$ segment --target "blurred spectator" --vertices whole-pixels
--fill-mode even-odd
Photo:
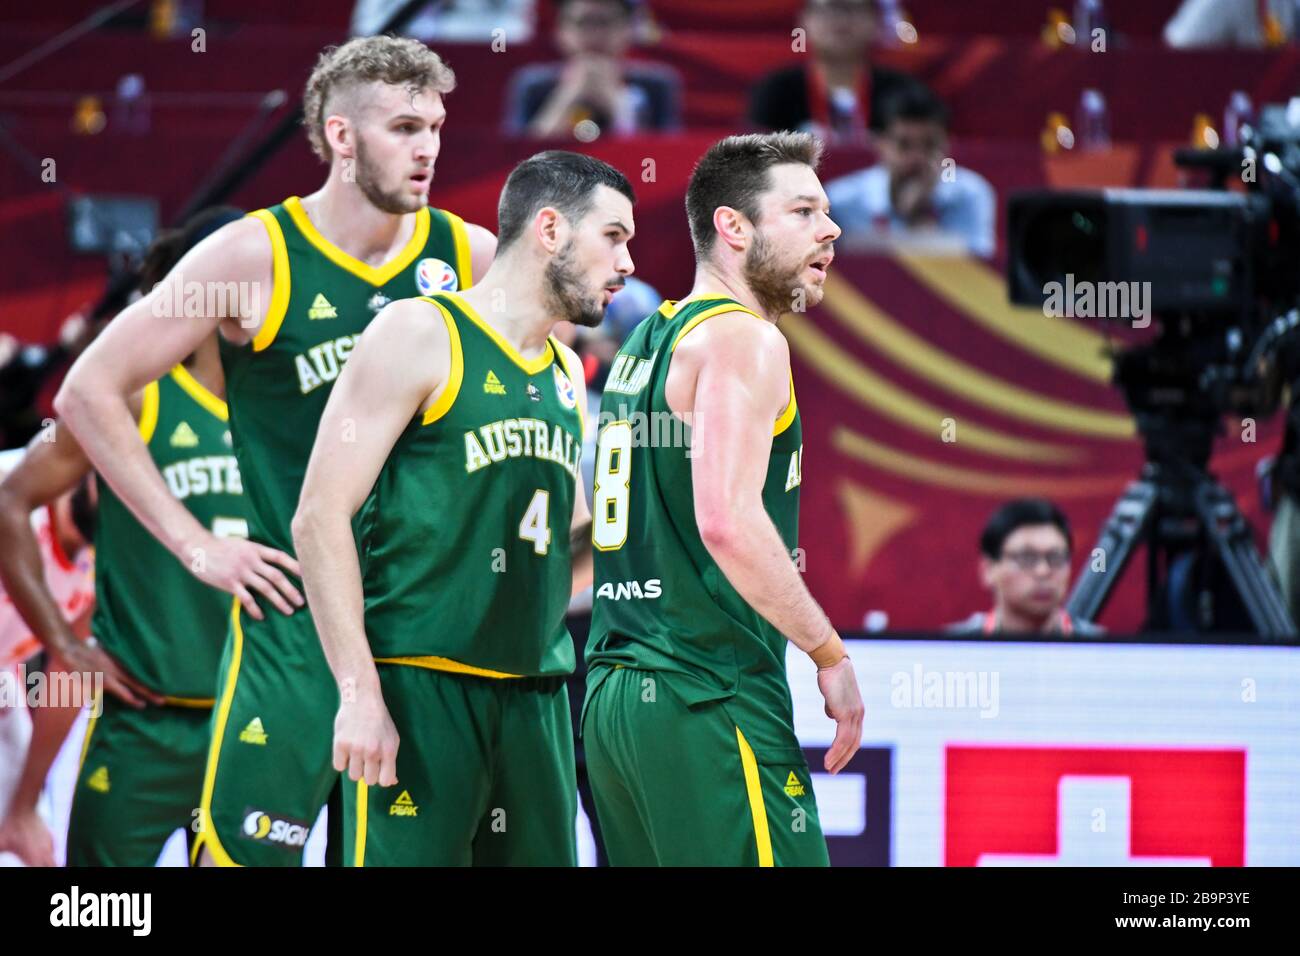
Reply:
[[[751,95],[749,118],[754,125],[771,130],[810,130],[832,143],[866,143],[868,129],[875,133],[884,127],[881,108],[886,99],[903,88],[921,83],[903,73],[871,65],[869,48],[878,34],[879,19],[874,0],[807,0],[798,24],[805,32],[808,56],[802,64],[772,72],[758,82]]]
[[[679,128],[681,111],[681,80],[670,66],[626,59],[634,36],[634,0],[560,0],[554,40],[565,59],[560,62],[524,67],[513,76],[508,94],[505,121],[507,133],[546,138],[574,136],[587,142],[604,132],[625,135],[643,131],[673,131]]]
[[[508,45],[528,43],[532,40],[535,28],[535,0],[430,0],[412,18],[400,34],[428,41],[469,42],[492,43],[499,35]],[[353,36],[370,36],[382,31],[391,19],[405,4],[406,0],[358,0],[352,15],[351,32]]]
[[[916,86],[900,89],[884,103],[885,128],[876,141],[880,159],[879,164],[830,182],[826,188],[832,216],[843,231],[845,245],[905,245],[915,252],[917,246],[941,253],[970,253],[991,258],[995,249],[996,202],[993,187],[978,173],[955,165],[948,155],[948,113],[942,102],[925,88]]]
[[[1173,48],[1184,49],[1215,47],[1236,47],[1255,48],[1280,45],[1293,36],[1296,22],[1296,0],[1185,0],[1164,28],[1164,41]]]
[[[1105,632],[1096,624],[1072,619],[1063,607],[1069,586],[1072,540],[1068,521],[1056,505],[1043,499],[1016,499],[1001,506],[990,519],[981,536],[979,569],[983,585],[994,594],[994,606],[989,612],[978,612],[946,629],[949,633],[982,634],[1004,633],[1096,636]]]

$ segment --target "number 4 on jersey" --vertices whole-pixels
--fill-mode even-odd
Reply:
[[[551,541],[551,532],[548,519],[549,495],[547,491],[539,489],[535,493],[520,523],[519,532],[520,538],[533,542],[534,552],[539,555],[546,555]]]

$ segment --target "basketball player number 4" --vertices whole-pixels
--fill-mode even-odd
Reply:
[[[628,532],[631,468],[632,430],[629,421],[619,421],[608,424],[598,438],[593,493],[593,543],[596,548],[603,551],[619,550],[626,542]]]

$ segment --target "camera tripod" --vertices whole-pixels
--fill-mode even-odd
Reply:
[[[1138,424],[1146,440],[1148,459],[1138,479],[1130,484],[1111,511],[1065,607],[1071,617],[1091,621],[1100,612],[1140,544],[1147,545],[1147,630],[1168,630],[1187,625],[1196,630],[1244,630],[1250,626],[1260,635],[1284,639],[1295,635],[1296,626],[1274,580],[1255,547],[1250,526],[1238,508],[1231,492],[1214,478],[1195,459],[1208,460],[1209,435],[1192,443],[1203,448],[1204,456],[1187,454],[1187,444],[1174,444],[1177,433],[1187,436],[1186,424],[1144,422],[1140,414]],[[1178,605],[1183,586],[1195,589],[1190,626]]]

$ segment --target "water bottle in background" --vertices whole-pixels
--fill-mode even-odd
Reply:
[[[1074,11],[1073,27],[1075,32],[1075,45],[1088,47],[1092,41],[1092,34],[1095,29],[1105,29],[1104,14],[1101,0],[1076,0]]]
[[[1110,143],[1108,114],[1105,98],[1099,90],[1090,88],[1082,92],[1075,129],[1075,142],[1079,149],[1086,151],[1108,150]]]
[[[1230,96],[1225,110],[1221,138],[1221,145],[1227,147],[1235,147],[1240,145],[1241,139],[1240,135],[1241,127],[1245,125],[1252,125],[1254,121],[1253,105],[1249,95],[1245,92],[1239,90],[1233,92]]]

